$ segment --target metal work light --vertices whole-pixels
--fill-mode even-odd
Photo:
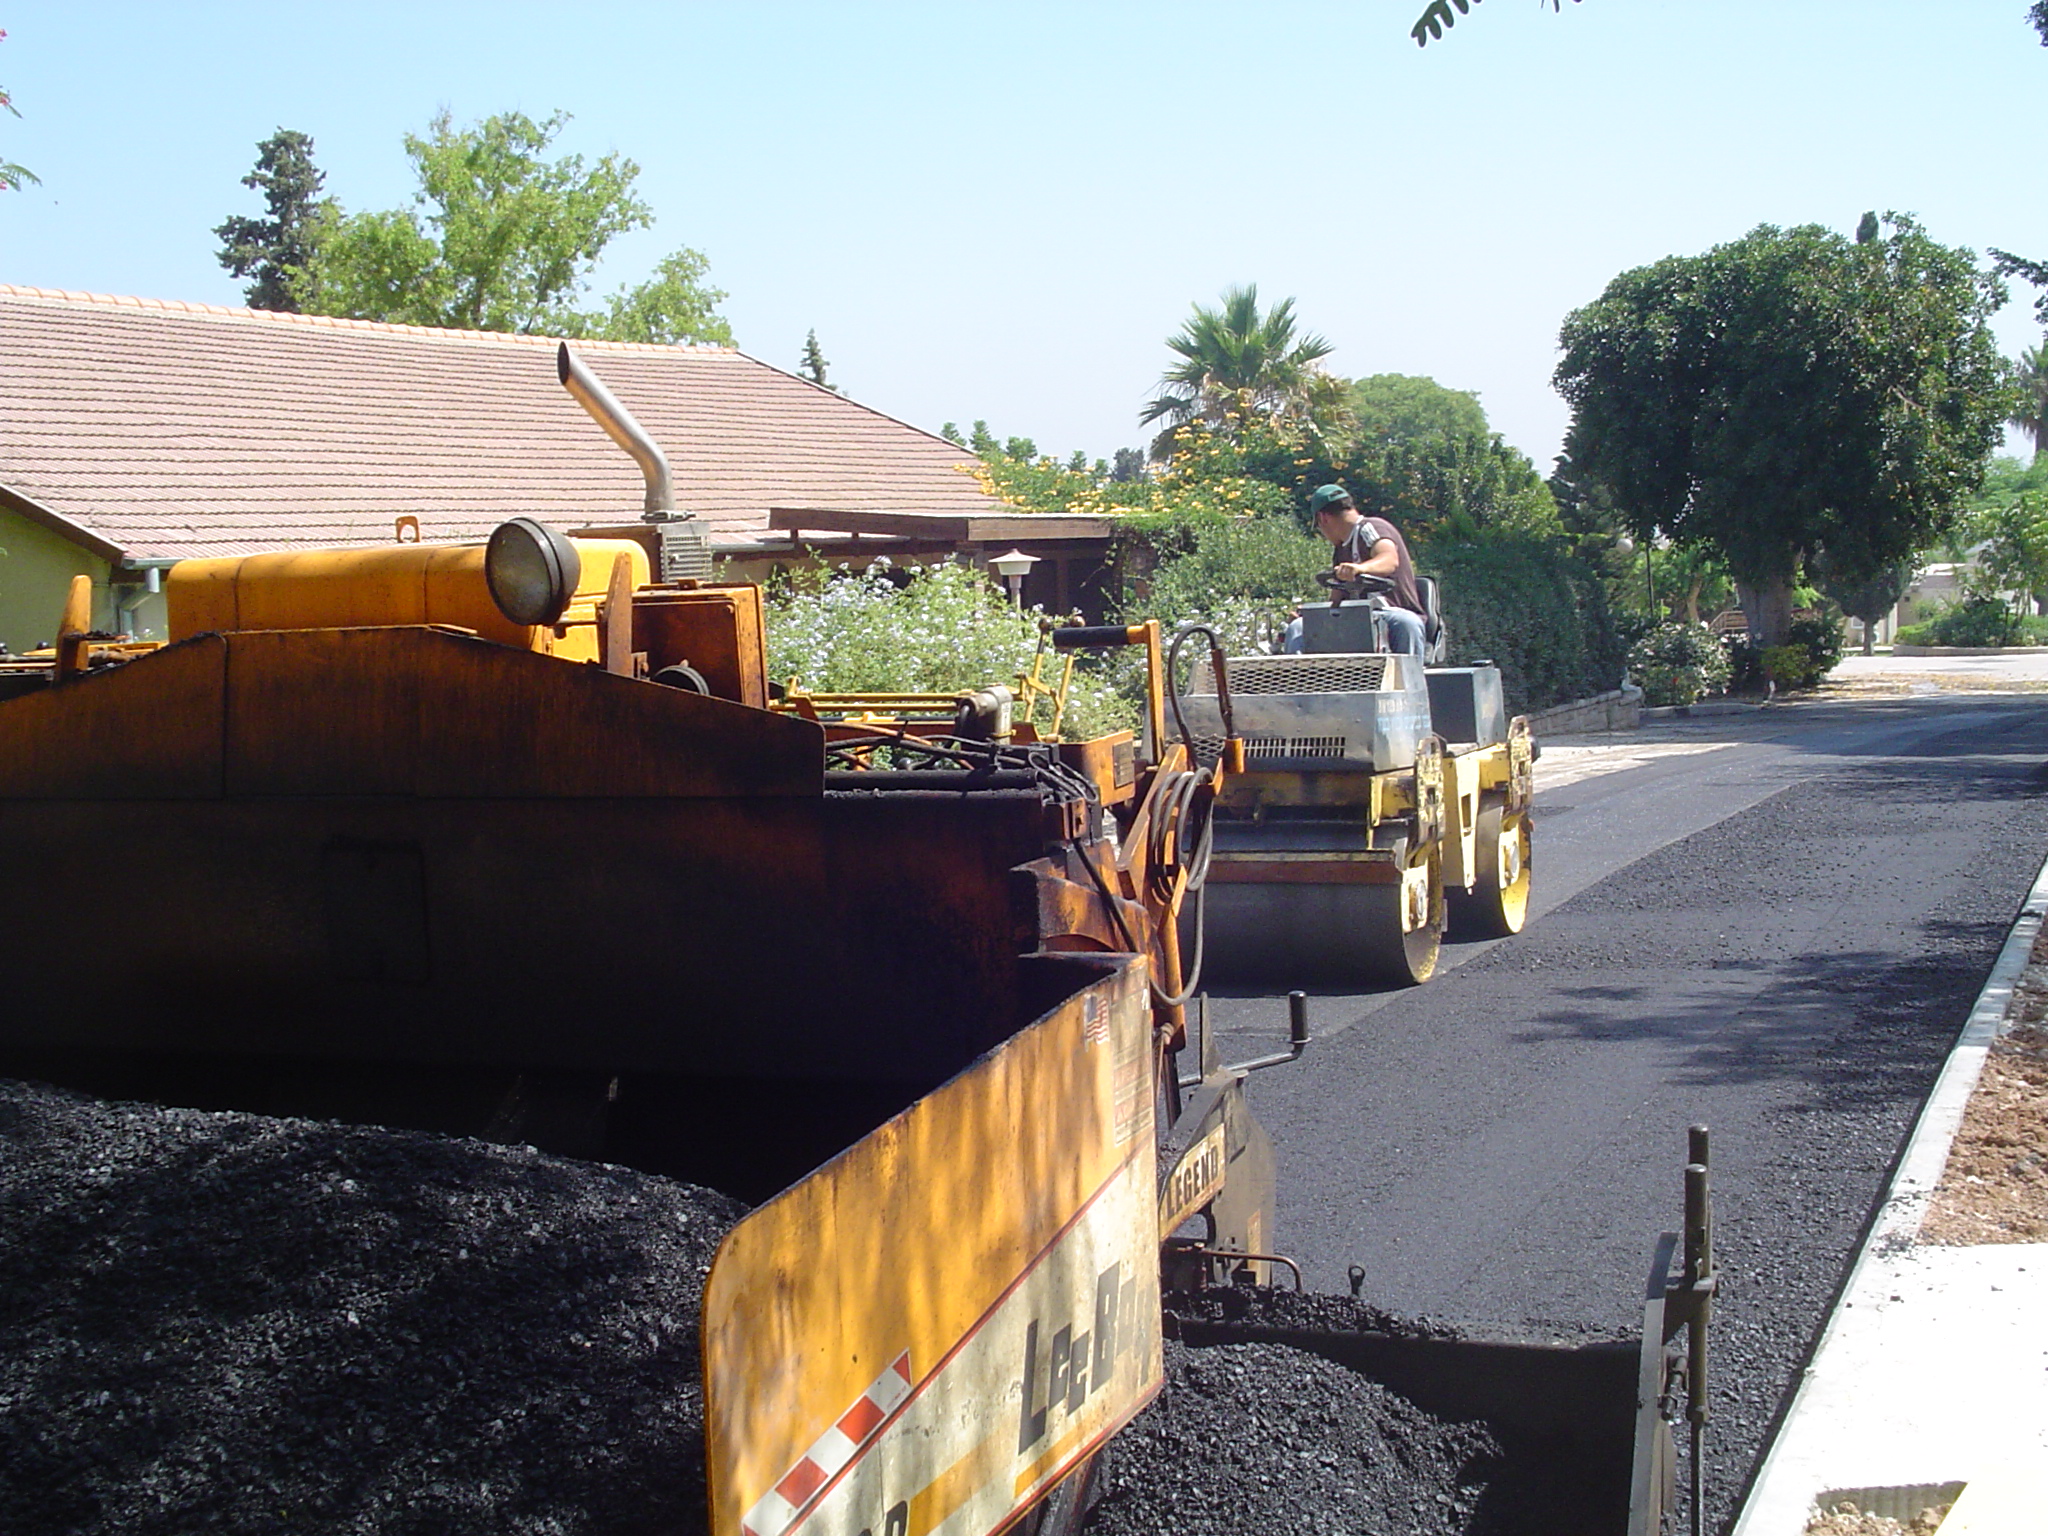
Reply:
[[[1023,580],[1033,566],[1039,563],[1039,557],[1032,556],[1014,548],[1006,554],[994,557],[989,562],[994,571],[1006,581],[1013,605],[1021,607],[1021,591]]]
[[[486,548],[485,572],[489,593],[501,613],[515,624],[530,626],[553,625],[567,608],[581,580],[580,556],[568,538],[533,519],[521,517],[505,522],[493,531]]]

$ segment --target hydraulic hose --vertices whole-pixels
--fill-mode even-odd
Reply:
[[[1195,905],[1194,939],[1191,956],[1183,968],[1184,983],[1178,994],[1166,994],[1153,982],[1152,995],[1160,1007],[1181,1007],[1199,992],[1206,937],[1206,879],[1213,851],[1214,816],[1205,814],[1190,841],[1185,824],[1194,819],[1193,803],[1198,792],[1213,783],[1213,771],[1200,763],[1194,738],[1186,723],[1181,703],[1179,660],[1182,648],[1192,637],[1201,636],[1209,646],[1223,732],[1227,740],[1233,729],[1224,658],[1219,638],[1209,626],[1194,625],[1177,632],[1168,650],[1164,682],[1174,725],[1195,769],[1180,772],[1160,796],[1160,814],[1152,825],[1148,862],[1155,882],[1154,891],[1163,901],[1177,876],[1183,876],[1182,897],[1193,894]],[[1181,860],[1171,856],[1175,845],[1190,850]]]

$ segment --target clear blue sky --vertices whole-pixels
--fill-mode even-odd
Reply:
[[[1913,211],[1942,242],[2048,257],[2040,126],[2048,62],[2018,0],[1584,0],[1555,14],[1537,0],[1489,0],[1425,51],[1406,36],[1421,0],[1209,3],[481,5],[0,3],[0,75],[23,117],[0,120],[0,156],[38,172],[43,185],[0,197],[0,282],[237,304],[241,286],[217,265],[212,226],[261,202],[239,184],[261,139],[282,125],[311,133],[329,190],[351,209],[400,206],[413,189],[400,141],[444,106],[464,122],[506,108],[574,113],[563,147],[636,158],[659,225],[616,244],[599,284],[635,281],[676,244],[704,251],[742,349],[792,369],[813,326],[839,383],[857,399],[929,429],[978,417],[1060,453],[1140,444],[1136,415],[1168,360],[1162,339],[1229,284],[1253,281],[1333,342],[1342,373],[1413,372],[1480,393],[1497,429],[1548,469],[1568,416],[1549,384],[1559,321],[1623,269],[1731,239],[1762,222],[1852,228],[1863,209]],[[2023,284],[1997,323],[2008,354],[2040,339]]]

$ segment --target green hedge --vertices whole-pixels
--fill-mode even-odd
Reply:
[[[2048,619],[2016,615],[2002,599],[1975,595],[1938,611],[1927,621],[1900,627],[1894,639],[1900,644],[1966,647],[2000,647],[2041,643],[2048,634]]]
[[[1609,691],[1619,686],[1628,648],[1597,572],[1551,538],[1498,536],[1476,543],[1432,543],[1415,553],[1417,568],[1441,581],[1440,599],[1450,637],[1450,662],[1458,666],[1488,658],[1500,667],[1510,712],[1524,712]]]

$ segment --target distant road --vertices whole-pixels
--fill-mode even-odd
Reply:
[[[1545,1319],[1564,1329],[1632,1327],[1655,1234],[1678,1226],[1687,1123],[1712,1126],[1720,1246],[1726,1279],[1711,1477],[1723,1516],[1810,1347],[1907,1130],[2048,850],[2048,800],[2038,773],[2048,755],[2048,698],[1942,695],[1786,706],[1737,716],[1662,721],[1623,738],[1552,748],[1538,764],[1532,921],[1514,940],[1446,947],[1444,972],[1420,990],[1314,999],[1316,1042],[1303,1062],[1254,1077],[1251,1102],[1280,1149],[1279,1248],[1303,1261],[1312,1289],[1343,1290],[1348,1265],[1362,1266],[1368,1299],[1399,1311],[1493,1324]],[[1227,1057],[1237,1058],[1285,1030],[1279,999],[1231,998],[1211,1001]]]

